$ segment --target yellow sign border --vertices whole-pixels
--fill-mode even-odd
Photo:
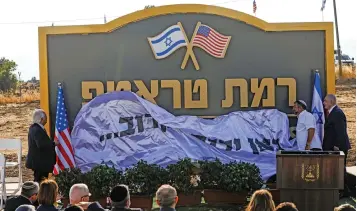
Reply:
[[[333,22],[318,22],[296,23],[268,23],[262,20],[247,14],[234,10],[216,6],[197,4],[179,4],[177,5],[170,5],[150,8],[138,11],[132,13],[118,18],[105,24],[84,25],[72,26],[62,26],[38,27],[39,44],[39,57],[40,79],[40,106],[46,112],[50,121],[49,110],[49,95],[48,72],[47,43],[47,35],[74,34],[84,34],[105,33],[109,33],[128,24],[141,20],[157,16],[172,14],[179,14],[194,13],[216,15],[225,17],[241,21],[265,31],[279,32],[280,31],[325,31],[325,60],[327,93],[334,94],[335,90],[334,49],[334,45]],[[49,120],[46,129],[49,133],[51,126]]]

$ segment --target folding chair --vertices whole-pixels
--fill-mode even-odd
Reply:
[[[22,168],[21,170],[22,164],[22,147],[21,140],[17,139],[0,139],[0,150],[13,150],[17,152],[18,157],[17,162],[6,162],[6,167],[18,167],[18,177],[6,177],[6,173],[5,176],[5,181],[7,184],[11,184],[11,188],[9,190],[9,185],[7,190],[10,195],[13,195],[19,192],[21,188],[22,184]],[[14,186],[10,183],[15,183]]]
[[[0,206],[0,210],[2,210],[5,203],[7,197],[6,192],[5,174],[5,171],[6,163],[4,155],[0,153],[0,193],[1,199]]]

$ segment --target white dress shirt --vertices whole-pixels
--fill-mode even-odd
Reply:
[[[337,106],[336,105],[332,106],[329,110],[329,115],[332,111],[332,110]]]
[[[35,123],[38,125],[44,130],[46,131],[43,125],[39,123]]]
[[[307,144],[308,134],[308,129],[312,128],[316,129],[316,119],[313,115],[305,110],[298,115],[298,120],[296,128],[296,137],[297,143],[299,150],[305,150],[306,144]],[[310,149],[315,148],[320,149],[322,148],[321,143],[317,135],[317,133],[315,129],[315,131],[314,136],[310,145]]]

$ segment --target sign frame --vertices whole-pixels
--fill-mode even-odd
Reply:
[[[247,24],[268,32],[302,31],[324,31],[325,35],[325,61],[326,81],[325,80],[327,94],[335,94],[335,77],[334,54],[334,45],[333,22],[307,22],[285,23],[269,23],[250,15],[234,10],[216,6],[197,4],[178,4],[176,5],[170,5],[151,8],[137,11],[123,16],[104,24],[83,25],[69,26],[60,26],[38,27],[39,44],[39,58],[40,80],[40,106],[46,113],[48,118],[48,122],[45,127],[49,134],[50,132],[51,124],[49,112],[50,108],[49,95],[48,67],[47,44],[47,35],[79,34],[109,33],[128,24],[153,17],[174,14],[179,14],[196,13],[214,15],[220,16],[244,22]]]

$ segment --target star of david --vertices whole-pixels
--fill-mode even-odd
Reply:
[[[165,46],[170,46],[173,41],[172,41],[171,37],[167,37],[164,43],[167,45]]]
[[[323,124],[323,122],[322,118],[323,112],[319,112],[315,106],[312,111],[312,113],[317,115],[318,117],[317,124]]]

